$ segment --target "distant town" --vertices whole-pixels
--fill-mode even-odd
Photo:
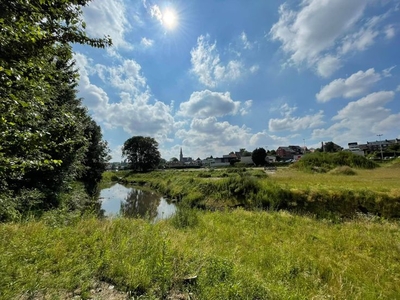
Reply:
[[[274,150],[270,150],[266,151],[266,163],[274,163],[278,162],[287,163],[293,163],[300,159],[304,154],[315,152],[331,152],[348,151],[361,156],[369,156],[370,159],[390,159],[400,155],[400,139],[396,138],[369,142],[368,141],[364,144],[360,144],[353,142],[348,143],[348,148],[345,149],[331,141],[329,142],[322,142],[320,148],[308,148],[304,146],[295,145],[281,146]],[[237,163],[245,165],[254,165],[252,158],[252,153],[243,148],[217,157],[198,158],[186,157],[183,154],[183,148],[180,149],[179,157],[174,157],[167,161],[163,160],[162,168],[188,168],[211,167],[221,167],[233,165]],[[108,163],[107,169],[115,170],[128,168],[128,163],[125,161]]]

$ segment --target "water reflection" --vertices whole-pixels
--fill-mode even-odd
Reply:
[[[154,192],[142,190],[131,187],[126,187],[120,184],[116,184],[109,188],[100,191],[101,208],[105,216],[110,217],[110,216],[121,215],[127,217],[144,217],[154,221],[169,217],[175,213],[176,208],[174,204],[170,204],[160,195]]]

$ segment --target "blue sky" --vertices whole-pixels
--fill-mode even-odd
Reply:
[[[106,50],[74,45],[74,56],[80,75],[79,94],[90,113],[100,125],[112,151],[112,161],[120,161],[123,142],[134,135],[152,136],[157,140],[163,158],[178,157],[181,146],[185,156],[199,157],[218,156],[244,148],[250,151],[262,147],[272,150],[280,146],[295,145],[318,147],[322,141],[332,141],[346,148],[349,141],[362,143],[377,140],[380,133],[384,139],[400,138],[400,0],[313,0],[293,1],[193,0],[189,1],[111,0],[95,0],[83,10],[88,34],[93,37],[111,36],[114,45]]]

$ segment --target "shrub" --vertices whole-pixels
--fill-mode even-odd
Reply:
[[[330,170],[340,166],[348,166],[353,168],[368,169],[373,169],[379,166],[379,165],[372,161],[365,158],[365,157],[351,153],[351,152],[342,151],[337,153],[323,153],[317,152],[305,155],[302,159],[292,166],[301,170],[310,171],[310,170],[314,171],[320,168]]]
[[[342,166],[334,169],[329,172],[330,174],[339,175],[357,175],[357,174],[353,169],[348,166]]]

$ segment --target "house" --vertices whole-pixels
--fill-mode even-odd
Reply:
[[[372,142],[367,142],[366,144],[362,144],[358,145],[360,149],[368,153],[370,153],[376,151],[380,151],[382,146],[382,150],[384,150],[393,144],[398,144],[400,143],[400,139],[397,139],[396,137],[396,139],[376,141]]]
[[[267,155],[266,158],[266,162],[271,163],[277,162],[276,161],[276,156],[271,155]]]
[[[303,154],[304,150],[304,149],[299,146],[295,145],[289,145],[288,147],[293,150],[295,154]]]
[[[282,159],[286,159],[285,160],[289,159],[293,159],[293,158],[296,153],[292,148],[288,147],[281,146],[276,150],[277,156],[278,156]]]

